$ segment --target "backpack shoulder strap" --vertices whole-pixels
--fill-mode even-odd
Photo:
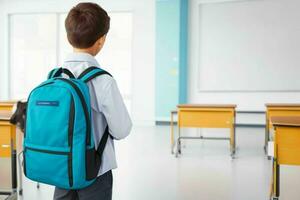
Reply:
[[[105,130],[101,139],[98,145],[97,150],[96,150],[98,155],[100,158],[101,159],[106,145],[108,138],[110,134],[109,133],[109,129],[107,125],[105,129]]]
[[[79,79],[85,82],[86,83],[91,80],[99,76],[106,74],[110,76],[112,76],[111,74],[104,70],[100,68],[96,67],[92,66],[94,67],[90,67],[83,71],[78,77],[78,79]]]
[[[98,67],[92,66],[94,67],[90,67],[83,71],[78,77],[78,78],[86,83],[91,80],[99,76],[106,74],[110,76],[112,76],[111,74],[104,70]],[[105,148],[106,144],[110,134],[109,133],[109,128],[110,127],[106,126],[105,130],[101,139],[98,145],[96,152],[100,159],[102,158],[103,152]]]
[[[65,68],[56,68],[52,70],[51,70],[48,75],[48,79],[54,78],[56,77],[60,77],[63,73],[69,76],[69,78],[75,78],[75,77],[70,70],[69,70]]]
[[[55,74],[59,74],[57,73],[63,68],[55,68],[51,70],[48,74],[47,79],[49,79],[53,78]]]

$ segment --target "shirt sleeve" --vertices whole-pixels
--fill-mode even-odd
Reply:
[[[97,98],[97,102],[100,112],[102,112],[106,119],[109,129],[111,136],[115,139],[119,140],[124,138],[129,135],[130,132],[132,127],[132,122],[130,118],[129,114],[119,90],[116,82],[112,77],[104,89],[104,91],[103,95],[101,99]]]

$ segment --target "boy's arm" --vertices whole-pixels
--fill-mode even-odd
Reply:
[[[97,102],[97,103],[100,108],[100,110],[104,115],[106,119],[109,129],[111,136],[115,139],[119,140],[124,138],[129,135],[130,132],[132,127],[132,123],[130,117],[119,90],[116,82],[112,77],[107,85],[106,85],[102,100]]]

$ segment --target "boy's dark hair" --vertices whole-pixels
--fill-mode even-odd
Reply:
[[[97,4],[93,3],[80,3],[72,8],[69,13],[65,21],[65,26],[68,40],[73,47],[78,48],[88,48],[92,46],[98,39],[108,33],[110,26],[110,18],[105,10]]]

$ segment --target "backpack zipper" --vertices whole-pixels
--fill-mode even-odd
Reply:
[[[52,154],[61,155],[69,155],[69,152],[56,151],[48,150],[39,149],[30,147],[25,147],[25,151],[28,150],[34,151],[42,153]]]
[[[68,144],[70,148],[70,152],[68,158],[68,166],[69,184],[71,188],[73,185],[73,179],[72,162],[73,158],[72,154],[73,150],[73,135],[74,127],[75,111],[74,100],[72,96],[71,98],[70,111],[69,115],[69,119],[68,136]]]

